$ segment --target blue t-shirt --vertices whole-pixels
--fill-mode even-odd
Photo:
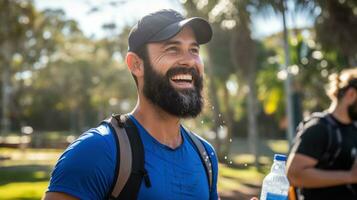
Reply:
[[[182,144],[178,147],[174,149],[160,143],[147,132],[133,116],[129,116],[137,127],[144,146],[145,156],[145,169],[147,170],[152,186],[148,189],[143,182],[138,194],[138,200],[159,199],[209,199],[214,200],[218,199],[217,188],[217,178],[218,166],[217,159],[212,146],[202,140],[212,162],[213,170],[213,184],[212,191],[209,192],[208,181],[204,167],[199,155],[184,128],[180,129],[183,140]],[[66,149],[58,161],[53,171],[48,191],[55,192],[63,192],[81,199],[104,199],[109,191],[113,181],[117,155],[114,135],[110,127],[106,124],[103,124],[98,127],[88,131],[81,136]]]

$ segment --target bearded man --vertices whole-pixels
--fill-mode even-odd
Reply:
[[[212,146],[200,137],[199,141],[203,144],[207,157],[203,160],[189,136],[189,131],[182,126],[180,120],[184,118],[196,117],[201,111],[203,106],[203,99],[202,95],[204,67],[200,54],[200,45],[209,42],[212,36],[212,29],[207,21],[197,17],[185,19],[181,14],[173,10],[161,10],[144,16],[132,29],[128,39],[128,52],[126,58],[126,63],[136,83],[138,96],[137,103],[132,112],[127,115],[128,119],[137,129],[144,148],[144,177],[141,181],[139,190],[127,199],[218,199],[217,188],[217,175],[218,167],[216,155]],[[106,199],[115,184],[115,170],[119,152],[116,147],[113,128],[105,123],[98,127],[90,130],[85,133],[69,146],[60,158],[53,171],[49,186],[44,199],[48,200],[59,199]],[[209,159],[212,171],[207,172],[203,163]],[[127,156],[119,160],[125,163]],[[212,177],[206,178],[213,172]]]
[[[287,172],[290,184],[300,189],[300,197],[306,200],[316,200],[320,199],[329,200],[334,200],[339,199],[350,200],[357,199],[357,162],[356,164],[357,153],[357,68],[351,69],[347,69],[338,74],[334,74],[330,76],[330,87],[328,91],[328,95],[332,101],[330,109],[322,114],[316,115],[303,123],[303,128],[299,131],[287,163]]]

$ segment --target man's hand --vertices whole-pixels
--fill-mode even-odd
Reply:
[[[59,192],[47,192],[43,198],[42,200],[78,200],[78,199],[65,193]]]

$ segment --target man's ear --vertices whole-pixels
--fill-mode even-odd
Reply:
[[[143,67],[143,60],[136,54],[132,52],[128,52],[126,56],[126,63],[128,67],[128,68],[132,74],[133,74],[137,77],[139,77],[143,76],[144,72]]]

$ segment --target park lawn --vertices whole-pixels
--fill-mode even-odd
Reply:
[[[22,151],[18,149],[4,148],[0,148],[0,157],[6,157],[11,159],[0,160],[0,198],[3,200],[31,200],[40,199],[46,190],[51,171],[58,158],[63,150],[43,149],[29,149]],[[235,191],[234,195],[238,194],[245,194],[244,199],[249,196],[255,196],[259,195],[261,183],[264,177],[268,173],[272,160],[272,155],[261,155],[258,162],[263,165],[259,170],[253,166],[254,159],[252,155],[235,151],[231,153],[231,163],[220,163],[219,167],[218,190],[222,197],[226,194],[230,197],[230,192]],[[265,144],[269,149],[275,152],[285,152],[287,149],[287,143],[283,141],[274,141],[270,140]],[[242,144],[234,144],[239,146]]]
[[[46,190],[51,171],[62,150],[44,149],[27,149],[24,151],[18,149],[6,148],[0,148],[0,157],[7,158],[0,161],[0,198],[3,200],[37,200],[41,198]]]
[[[0,190],[1,198],[3,200],[36,200],[41,199],[48,185],[48,181],[36,181],[32,182],[24,182],[10,183],[3,185],[0,186]]]
[[[42,196],[48,185],[48,181],[50,172],[50,167],[47,168],[43,166],[14,166],[0,171],[0,189],[1,199],[8,200],[22,199],[24,200],[41,199]],[[232,190],[238,190],[236,189],[244,190],[243,192],[247,193],[246,184],[251,185],[259,185],[261,180],[264,175],[256,170],[254,167],[250,167],[247,169],[235,169],[228,166],[224,164],[220,164],[220,175],[218,184],[218,188],[221,192]]]
[[[259,187],[264,177],[263,173],[258,171],[255,167],[249,167],[244,169],[240,169],[229,167],[228,166],[224,164],[220,164],[219,167],[219,174],[218,187],[219,191],[230,190],[234,190],[241,189],[246,185],[254,186]]]

